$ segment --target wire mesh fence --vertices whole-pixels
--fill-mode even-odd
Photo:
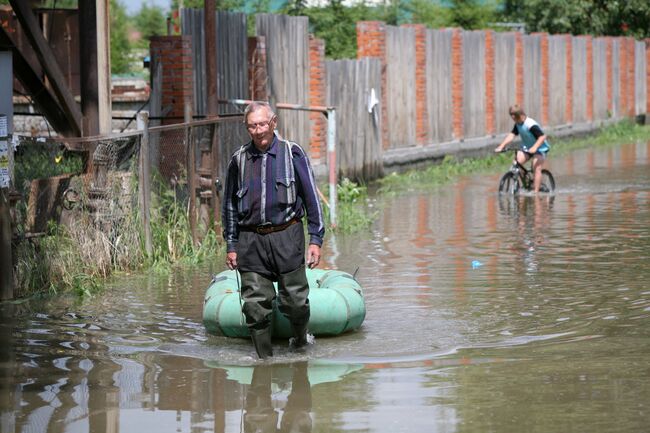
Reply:
[[[67,277],[78,275],[108,275],[113,269],[126,269],[141,265],[146,259],[169,261],[192,255],[213,253],[218,244],[219,194],[229,156],[248,138],[239,116],[148,128],[132,133],[89,138],[58,139],[15,136],[15,188],[19,199],[14,208],[14,263],[16,287],[41,289],[62,284],[82,285],[80,281],[66,281]],[[153,180],[150,194],[144,194],[143,162],[147,164]],[[152,231],[153,246],[151,251],[145,251],[144,240],[147,230]],[[147,158],[143,158],[142,149],[147,149]]]

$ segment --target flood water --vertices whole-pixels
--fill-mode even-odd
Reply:
[[[118,277],[106,293],[90,299],[33,301],[2,305],[0,384],[0,433],[17,432],[392,432],[647,432],[650,420],[650,142],[575,152],[550,158],[548,166],[555,174],[558,190],[554,197],[500,198],[496,192],[499,174],[471,177],[435,190],[406,192],[371,202],[379,216],[370,233],[327,237],[323,267],[355,272],[366,294],[367,316],[361,330],[338,337],[320,338],[304,355],[287,351],[285,341],[277,341],[273,362],[256,362],[251,341],[207,335],[201,322],[203,296],[213,274],[224,269],[220,262],[200,269],[179,270],[167,276],[143,275]]]

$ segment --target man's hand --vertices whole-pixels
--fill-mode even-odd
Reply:
[[[226,264],[228,268],[228,269],[233,270],[237,268],[237,253],[235,252],[228,252],[226,258]]]
[[[310,244],[308,248],[307,255],[307,266],[311,269],[317,267],[320,261],[321,254],[321,250],[320,246],[314,244]]]

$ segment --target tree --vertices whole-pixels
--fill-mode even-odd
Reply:
[[[146,44],[148,44],[148,39],[154,36],[166,35],[166,19],[165,14],[162,8],[145,3],[141,7],[137,14],[134,17],[134,22],[135,28],[141,33],[142,41]]]
[[[413,23],[423,24],[430,28],[437,28],[449,26],[451,22],[451,12],[449,8],[428,0],[414,0],[406,6],[411,16]]]
[[[609,0],[581,0],[568,2],[564,0],[504,0],[503,19],[521,21],[525,23],[528,31],[543,31],[556,34],[560,33],[581,34],[620,36],[632,36],[640,39],[650,37],[650,3],[646,0],[629,0],[625,1]]]
[[[129,56],[131,49],[128,37],[127,16],[126,10],[119,0],[110,0],[110,40],[111,48],[110,52],[111,66],[111,72],[116,74],[129,72],[130,68],[129,63]]]
[[[357,45],[356,44],[356,25],[357,21],[372,19],[376,19],[376,17],[371,9],[364,4],[356,4],[348,7],[343,5],[341,0],[330,0],[324,7],[316,7],[304,8],[301,13],[309,18],[311,32],[325,41],[326,56],[333,59],[346,58],[356,58]]]
[[[453,0],[450,10],[451,26],[459,27],[468,30],[472,30],[481,29],[489,27],[489,23],[493,21],[496,14],[496,5],[489,2],[481,2],[477,0]]]

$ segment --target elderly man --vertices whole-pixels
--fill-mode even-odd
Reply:
[[[308,157],[298,144],[279,138],[275,133],[277,118],[269,103],[253,102],[245,109],[245,125],[252,139],[233,154],[228,167],[222,213],[222,221],[227,248],[226,264],[229,269],[238,269],[241,275],[241,295],[244,301],[243,310],[256,352],[260,358],[272,357],[271,313],[276,295],[273,282],[278,281],[278,306],[281,313],[289,319],[294,335],[290,345],[297,348],[308,344],[307,324],[310,314],[308,295],[309,290],[305,267],[305,238],[302,220],[306,212],[309,243],[306,255],[307,265],[312,269],[319,264],[325,227],[312,169]]]

